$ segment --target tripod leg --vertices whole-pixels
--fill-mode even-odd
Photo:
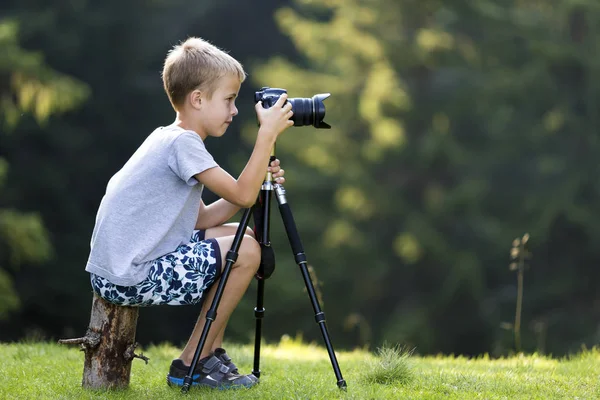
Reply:
[[[182,393],[187,393],[191,385],[193,373],[197,365],[198,360],[206,341],[208,334],[210,328],[217,316],[217,309],[230,273],[233,265],[237,259],[240,246],[251,215],[252,207],[245,210],[235,235],[231,248],[227,253],[225,266],[222,272],[220,280],[210,307],[206,315],[206,322],[203,328],[199,342],[187,374],[184,379],[184,383],[182,389]]]
[[[262,321],[265,313],[264,304],[264,298],[265,280],[272,274],[275,268],[275,259],[273,250],[270,241],[270,212],[271,196],[273,189],[273,185],[271,181],[266,180],[263,184],[260,194],[259,199],[260,208],[256,207],[254,211],[254,230],[255,236],[261,247],[261,263],[256,277],[258,281],[256,306],[254,310],[256,319],[255,334],[254,361],[252,374],[260,379],[260,358],[262,331]]]
[[[334,372],[337,379],[337,386],[341,389],[345,390],[347,385],[342,376],[336,356],[331,343],[325,320],[325,314],[321,309],[307,266],[307,260],[293,216],[285,195],[285,189],[280,184],[275,184],[275,191],[281,215],[286,231],[296,262],[300,268],[305,283],[315,314],[315,318],[321,330]]]
[[[262,326],[262,320],[264,316],[265,311],[264,306],[264,280],[260,279],[257,286],[257,301],[255,309],[254,308],[256,321],[255,334],[254,360],[252,374],[258,378],[260,378],[261,373],[260,370],[260,354],[261,348]]]

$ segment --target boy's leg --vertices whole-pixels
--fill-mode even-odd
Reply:
[[[238,258],[233,265],[217,310],[217,317],[213,322],[210,329],[203,349],[200,358],[206,357],[216,348],[221,346],[223,335],[228,319],[239,302],[257,271],[260,263],[260,247],[248,230],[240,246]],[[186,364],[190,364],[199,342],[200,336],[206,321],[205,316],[212,303],[218,285],[216,281],[212,286],[203,302],[202,310],[191,336],[179,358]],[[238,224],[231,224],[208,229],[205,236],[206,239],[213,237],[218,241],[223,262],[223,269],[227,253],[231,248],[234,237],[231,232],[235,233]],[[227,236],[216,236],[227,233],[231,234]]]
[[[239,224],[237,223],[230,223],[219,226],[207,229],[205,233],[205,239],[223,237],[235,235],[237,231]],[[221,330],[216,336],[212,346],[212,351],[217,348],[222,347],[223,337],[224,339],[224,333],[227,326],[228,321],[229,320],[225,321]],[[245,233],[246,237],[243,239],[246,240],[248,236],[255,238],[254,232],[248,226]],[[206,313],[211,304],[204,303],[205,309],[203,308],[204,314],[201,313],[200,318],[205,318]],[[226,259],[222,257],[222,261]],[[224,269],[224,263],[222,267]],[[229,250],[230,248],[226,249]],[[260,263],[260,257],[259,260]],[[212,297],[211,300],[212,303]]]

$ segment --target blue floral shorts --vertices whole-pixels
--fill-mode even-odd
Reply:
[[[214,238],[204,240],[204,231],[194,231],[189,243],[181,245],[173,252],[160,257],[153,262],[147,278],[134,286],[121,286],[113,284],[108,280],[97,275],[91,273],[91,284],[94,291],[102,298],[114,304],[125,306],[178,305],[188,305],[200,303],[204,293],[219,277],[221,272],[221,254],[218,242]]]

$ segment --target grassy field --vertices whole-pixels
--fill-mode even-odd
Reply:
[[[338,360],[349,389],[345,392],[337,389],[335,376],[326,352],[323,348],[283,339],[278,345],[265,345],[261,354],[261,383],[254,388],[220,391],[192,388],[187,395],[167,386],[165,378],[171,360],[178,356],[178,350],[170,345],[153,346],[142,350],[150,360],[148,366],[141,360],[134,359],[129,390],[114,392],[94,392],[81,389],[81,383],[84,354],[76,349],[52,343],[34,343],[0,344],[0,399],[179,399],[183,398],[224,399],[465,399],[600,399],[600,349],[589,350],[568,358],[556,359],[534,355],[522,355],[504,359],[448,357],[424,357],[399,355],[397,349],[389,348],[375,355],[361,351],[338,353]],[[253,346],[228,345],[228,351],[245,374],[251,371]]]

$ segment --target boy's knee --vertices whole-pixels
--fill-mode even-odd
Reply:
[[[238,261],[242,265],[248,266],[250,268],[257,270],[260,264],[261,258],[261,251],[260,244],[255,240],[253,236],[245,235],[240,246]]]
[[[253,230],[251,228],[247,227],[245,233],[246,236],[250,236],[253,239],[255,239],[255,235]]]
[[[237,229],[239,228],[239,223],[230,223],[232,224],[227,224],[232,227],[232,231],[231,234],[234,235],[237,233]],[[250,227],[246,227],[245,234],[246,236],[250,236],[251,238],[255,238],[254,232]]]

